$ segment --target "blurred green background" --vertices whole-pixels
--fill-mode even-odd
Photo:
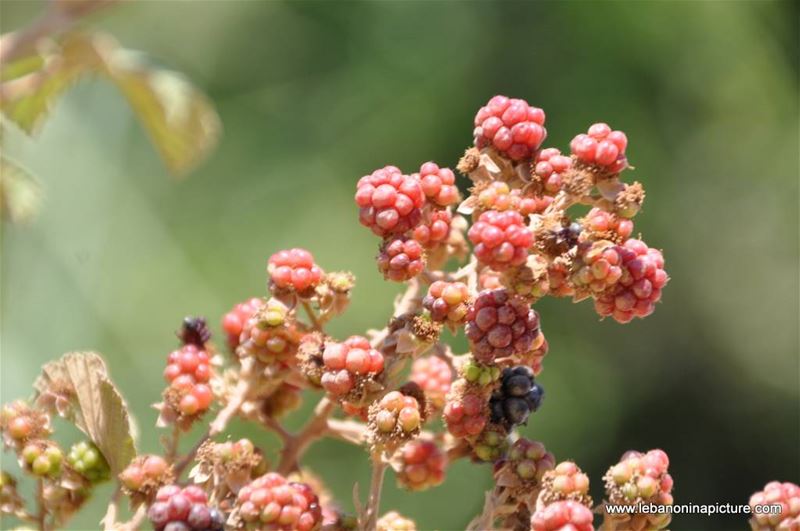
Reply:
[[[107,82],[84,80],[61,101],[37,140],[10,130],[4,139],[8,153],[38,175],[47,189],[43,212],[31,225],[2,226],[2,401],[27,395],[41,364],[69,350],[92,349],[102,352],[139,422],[141,451],[159,450],[153,403],[159,398],[165,354],[177,343],[173,334],[184,314],[203,314],[215,324],[236,301],[265,292],[265,261],[273,251],[292,246],[309,247],[326,270],[351,269],[359,276],[351,311],[330,327],[340,337],[384,324],[399,286],[384,282],[373,266],[377,239],[359,225],[352,195],[358,177],[390,162],[411,172],[427,159],[453,166],[470,141],[475,110],[497,92],[527,99],[547,111],[548,146],[566,148],[571,137],[598,120],[629,133],[629,158],[649,195],[635,225],[649,244],[664,249],[671,280],[656,314],[625,326],[597,319],[590,304],[548,299],[537,304],[551,348],[541,380],[548,393],[545,406],[521,432],[544,442],[558,459],[574,459],[592,476],[594,498],[602,498],[602,472],[627,449],[664,448],[671,456],[678,503],[744,502],[770,479],[800,481],[800,369],[798,361],[798,4],[767,2],[551,3],[425,2],[328,3],[140,1],[110,10],[91,25],[113,32],[126,47],[144,51],[161,64],[185,73],[213,99],[226,129],[218,152],[186,181],[171,179],[120,94]],[[491,485],[490,467],[458,462],[443,487],[416,495],[400,492],[389,476],[383,505],[415,518],[423,529],[461,529],[481,508],[483,491]],[[306,459],[349,510],[354,481],[364,489],[370,478],[366,451],[335,441],[313,446]],[[43,6],[39,1],[1,1],[2,32],[27,24]],[[678,516],[674,529],[743,529],[744,518]],[[77,529],[96,529],[109,488],[71,525]],[[237,422],[232,429],[274,452],[278,442],[271,435]],[[313,399],[289,423],[299,426]],[[5,454],[2,466],[15,467]]]

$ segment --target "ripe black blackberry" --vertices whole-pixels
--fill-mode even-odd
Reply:
[[[493,392],[490,401],[491,421],[509,428],[513,426],[526,423],[530,414],[538,410],[544,395],[544,389],[535,382],[533,371],[529,368],[524,366],[503,369],[501,376],[501,386]]]
[[[196,317],[188,316],[183,319],[181,329],[176,333],[184,345],[192,344],[202,349],[204,344],[209,341],[211,337],[211,333],[207,325],[205,317]]]

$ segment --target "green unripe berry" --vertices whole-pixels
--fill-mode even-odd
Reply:
[[[483,370],[480,375],[478,379],[478,383],[482,386],[486,386],[492,382],[492,378],[491,371],[487,370]]]
[[[26,446],[25,446],[22,452],[22,456],[25,462],[30,465],[42,454],[42,450],[37,445],[31,444]]]
[[[40,455],[34,459],[31,465],[31,469],[35,475],[42,476],[48,475],[51,471],[52,466],[49,458],[45,455]]]
[[[55,466],[60,465],[63,459],[63,455],[60,449],[54,446],[50,446],[45,450],[44,455],[48,458],[50,463]]]
[[[466,365],[464,369],[464,376],[467,381],[473,382],[477,380],[481,376],[482,372],[480,368],[476,365],[471,363]]]

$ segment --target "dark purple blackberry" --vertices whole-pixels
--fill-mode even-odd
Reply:
[[[526,424],[530,414],[539,409],[544,393],[543,388],[535,382],[533,372],[530,368],[523,366],[504,369],[501,375],[501,386],[493,392],[490,402],[491,421],[509,428],[521,424]]]
[[[194,317],[188,316],[183,319],[182,327],[177,333],[177,335],[184,345],[193,344],[202,349],[204,344],[210,340],[211,334],[204,317]]]

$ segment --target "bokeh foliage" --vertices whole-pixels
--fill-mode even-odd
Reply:
[[[36,141],[10,129],[3,138],[7,152],[39,177],[45,194],[42,212],[30,225],[2,226],[2,401],[25,395],[43,363],[71,350],[100,350],[140,424],[140,451],[158,450],[153,403],[163,385],[161,371],[182,315],[203,313],[215,322],[234,302],[264,292],[265,260],[277,248],[308,246],[326,269],[351,269],[359,276],[352,310],[331,328],[339,337],[382,325],[397,287],[382,281],[373,264],[376,239],[358,224],[352,198],[356,178],[389,162],[411,171],[428,159],[453,166],[470,139],[473,112],[495,92],[523,97],[547,111],[548,146],[566,147],[572,136],[599,119],[629,133],[629,157],[649,194],[636,225],[650,244],[664,249],[671,281],[654,316],[625,326],[598,321],[589,304],[550,299],[537,304],[551,348],[541,381],[547,390],[546,403],[523,433],[546,443],[559,459],[574,458],[591,474],[595,498],[601,497],[601,472],[627,448],[663,447],[671,455],[677,502],[741,502],[770,479],[800,481],[800,368],[798,364],[798,20],[796,4],[776,2],[546,2],[377,2],[373,3],[191,2],[141,1],[113,9],[92,24],[114,33],[127,48],[145,51],[171,69],[184,72],[211,97],[226,129],[217,153],[187,180],[171,181],[130,109],[114,88],[93,79],[82,81],[59,105]],[[458,463],[444,486],[420,495],[399,492],[390,481],[383,504],[416,518],[424,529],[460,529],[479,511],[484,487],[490,486],[490,467]],[[365,488],[369,478],[367,453],[334,441],[313,447],[306,461],[325,478],[347,508],[354,480]],[[40,2],[4,0],[0,6],[3,33],[24,24],[42,7]],[[734,518],[677,516],[677,529],[733,529],[745,526]],[[103,492],[73,527],[95,528],[106,500]],[[274,450],[274,437],[237,423],[233,431]]]

